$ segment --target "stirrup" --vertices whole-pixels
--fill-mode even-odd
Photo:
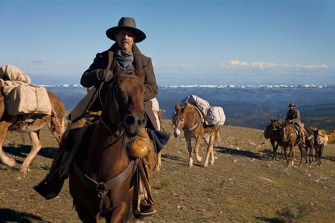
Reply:
[[[154,204],[148,204],[143,201],[141,201],[140,204],[140,210],[136,210],[134,214],[138,217],[145,217],[150,216],[157,212],[157,209],[156,209]]]

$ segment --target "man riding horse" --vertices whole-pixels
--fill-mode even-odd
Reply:
[[[136,140],[132,144],[143,144],[143,142],[151,143],[149,136],[150,134],[151,139],[157,137],[153,131],[158,129],[154,113],[152,107],[152,101],[157,95],[158,89],[151,59],[142,54],[135,43],[143,41],[146,37],[144,32],[136,28],[136,24],[134,19],[130,17],[122,17],[119,21],[118,25],[107,30],[106,34],[109,39],[116,41],[108,50],[97,54],[93,62],[90,66],[83,74],[81,78],[81,85],[89,89],[89,93],[93,91],[92,97],[88,92],[88,96],[82,100],[70,114],[70,118],[72,122],[70,131],[63,138],[63,145],[61,145],[58,153],[54,159],[49,173],[45,179],[34,189],[47,199],[54,198],[60,191],[64,181],[67,177],[68,173],[63,174],[59,172],[66,155],[73,158],[72,152],[67,148],[73,138],[72,130],[80,129],[88,123],[98,120],[101,113],[101,106],[97,97],[99,89],[103,84],[112,80],[116,73],[121,73],[129,75],[135,75],[143,81],[145,87],[144,94],[145,109],[147,120],[146,129],[141,129]],[[155,206],[150,207],[145,207],[146,215],[150,215],[156,211]],[[168,136],[163,134],[159,134],[158,139],[163,138],[163,144],[167,144]],[[136,154],[136,148],[133,155],[141,156],[143,154]],[[70,166],[71,159],[66,163]],[[153,148],[149,144],[147,148]],[[140,139],[141,143],[137,143]]]
[[[288,108],[289,106],[289,110],[287,112],[286,117],[286,121],[290,121],[289,122],[294,124],[295,127],[299,133],[299,136],[301,140],[301,143],[304,147],[305,143],[305,135],[304,124],[301,122],[300,117],[300,112],[296,107],[294,103],[289,103]]]

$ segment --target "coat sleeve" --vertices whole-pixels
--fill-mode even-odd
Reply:
[[[296,110],[296,120],[300,120],[301,116],[300,115],[300,111],[298,110]]]
[[[148,58],[148,59],[145,65],[145,76],[144,83],[145,87],[144,98],[145,101],[148,101],[156,97],[158,92],[158,87],[156,81],[155,72],[154,74],[153,66],[151,58]]]
[[[98,75],[99,71],[106,68],[108,63],[108,60],[105,53],[98,53],[95,58],[93,62],[90,66],[83,74],[80,82],[83,87],[88,87],[97,86],[100,82],[98,78]]]

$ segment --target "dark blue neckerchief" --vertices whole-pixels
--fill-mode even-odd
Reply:
[[[119,66],[123,69],[124,73],[130,73],[134,71],[134,68],[133,64],[132,64],[134,60],[134,56],[132,51],[128,53],[121,49],[117,49],[114,53],[114,58],[117,62]]]

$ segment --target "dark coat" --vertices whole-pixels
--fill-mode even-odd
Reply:
[[[158,127],[155,120],[155,116],[152,107],[152,103],[150,100],[156,97],[158,92],[158,88],[155,76],[151,59],[142,54],[134,43],[133,48],[134,60],[133,65],[135,69],[135,74],[142,79],[145,87],[144,95],[145,107],[145,111],[149,121],[148,126],[156,130]],[[109,58],[113,58],[113,53],[116,48],[116,43],[111,48],[106,51],[97,54],[93,62],[90,66],[84,73],[81,78],[81,85],[88,88],[91,87],[95,87],[99,86],[100,82],[97,77],[97,73],[102,69],[106,69],[109,65],[111,63],[110,69],[113,71],[118,66],[114,61],[110,61]]]
[[[294,110],[289,109],[286,116],[286,120],[291,121],[294,123],[298,124],[300,128],[301,126],[302,128],[302,124],[300,118],[300,113],[298,109],[292,109]]]

